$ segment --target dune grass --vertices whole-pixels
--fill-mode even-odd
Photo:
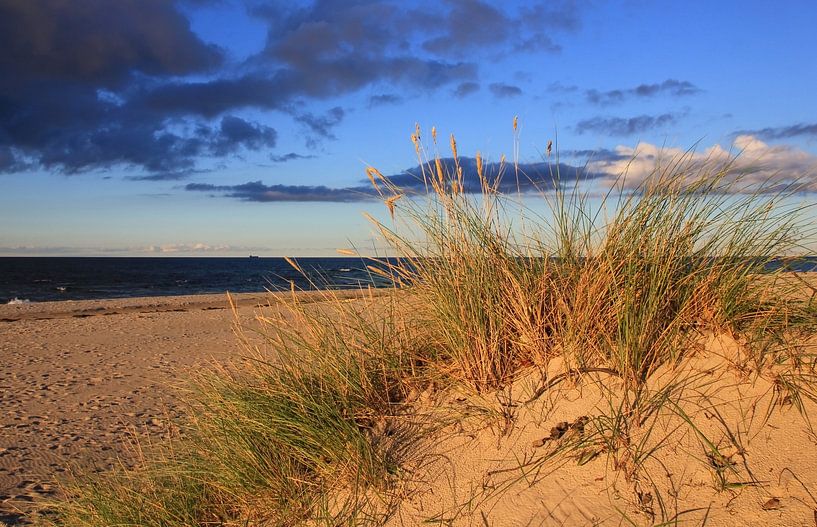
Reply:
[[[680,158],[634,186],[617,181],[606,196],[593,200],[578,181],[566,182],[563,174],[551,173],[555,185],[541,192],[548,214],[538,215],[527,209],[521,196],[507,196],[497,192],[502,173],[486,174],[478,154],[476,175],[464,174],[457,161],[456,141],[450,138],[455,170],[446,171],[438,155],[426,157],[417,130],[414,140],[429,195],[409,196],[372,167],[366,171],[398,226],[391,227],[372,219],[400,261],[381,261],[372,271],[389,276],[397,287],[387,294],[347,303],[326,292],[326,303],[305,306],[294,296],[283,309],[269,308],[259,319],[263,350],[242,335],[247,361],[207,373],[196,381],[184,438],[153,450],[133,468],[74,482],[65,489],[71,501],[58,503],[49,523],[70,526],[139,525],[151,526],[347,524],[382,523],[394,508],[404,467],[435,426],[422,418],[417,392],[451,384],[479,395],[498,393],[524,375],[539,371],[539,386],[517,403],[529,405],[562,381],[602,376],[611,379],[608,410],[582,424],[587,433],[538,459],[527,460],[520,470],[537,469],[555,455],[576,455],[580,462],[605,453],[642,502],[650,484],[647,460],[666,438],[652,433],[660,415],[679,415],[716,461],[724,457],[681,404],[697,375],[655,383],[656,372],[670,370],[697,352],[702,336],[725,333],[740,344],[738,368],[774,379],[782,402],[815,398],[815,358],[797,343],[814,329],[814,303],[794,294],[799,286],[782,267],[769,272],[772,261],[798,252],[804,235],[797,208],[786,204],[791,192],[771,194],[739,192],[741,181],[729,165],[701,166]],[[655,489],[660,517],[672,516]],[[527,177],[513,164],[506,167],[517,178]],[[476,180],[481,192],[465,193]],[[563,367],[548,377],[555,360]],[[654,517],[653,506],[641,507]]]
[[[796,187],[765,194],[748,188],[731,163],[699,164],[686,157],[662,166],[638,183],[613,180],[611,192],[594,200],[579,180],[565,182],[561,174],[552,173],[553,189],[542,189],[549,214],[537,217],[516,197],[496,192],[501,174],[483,174],[477,157],[479,195],[464,194],[460,167],[446,174],[437,156],[421,162],[422,176],[433,191],[433,201],[399,199],[397,211],[408,219],[408,227],[391,228],[378,224],[386,239],[413,263],[394,272],[408,281],[424,309],[417,311],[436,349],[434,368],[444,376],[479,393],[501,390],[532,370],[542,371],[542,382],[523,403],[529,404],[564,380],[598,382],[608,406],[557,448],[521,464],[519,481],[567,451],[581,464],[603,453],[632,489],[635,504],[653,520],[676,518],[653,478],[651,459],[681,429],[696,438],[721,490],[733,485],[720,438],[727,437],[730,448],[742,449],[726,421],[715,431],[701,425],[701,416],[715,409],[705,392],[709,374],[680,367],[700,351],[702,338],[721,334],[738,343],[739,353],[730,359],[748,378],[762,376],[775,383],[778,401],[792,402],[803,414],[803,397],[815,400],[815,353],[805,343],[815,330],[814,305],[796,299],[801,286],[779,259],[802,252],[801,241],[810,234],[802,218],[802,205],[792,205]],[[383,179],[380,185],[385,202],[393,201],[403,193]],[[555,360],[562,365],[550,379],[544,373]],[[509,218],[509,211],[521,211],[521,217]]]
[[[150,456],[131,469],[124,468],[108,475],[78,480],[66,488],[71,502],[57,504],[54,524],[76,526],[140,525],[149,526],[240,525],[295,525],[307,520],[321,524],[364,524],[368,514],[377,517],[389,508],[389,489],[399,476],[400,463],[410,450],[408,436],[415,423],[402,417],[404,401],[414,367],[399,323],[390,313],[389,306],[371,296],[352,303],[343,302],[327,291],[324,305],[301,305],[296,298],[279,312],[272,305],[260,319],[266,342],[274,351],[274,356],[254,348],[244,334],[246,361],[204,373],[194,383],[186,435],[173,444],[150,449]]]

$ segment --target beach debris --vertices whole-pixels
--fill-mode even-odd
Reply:
[[[640,506],[645,509],[650,508],[653,500],[653,496],[650,492],[646,492],[636,491]]]
[[[773,497],[764,503],[761,507],[764,510],[771,511],[780,509],[782,505],[780,499]]]
[[[718,452],[707,452],[706,455],[710,465],[716,470],[721,471],[729,467],[736,465],[736,462],[731,459],[733,455],[724,455]]]
[[[536,440],[532,442],[532,447],[535,448],[539,448],[545,445],[550,439],[549,437],[545,438],[541,438]]]
[[[562,437],[569,429],[570,425],[567,421],[562,421],[557,424],[551,428],[550,433],[550,439],[558,439]]]
[[[587,416],[580,416],[572,422],[564,421],[559,422],[551,428],[549,436],[544,437],[537,440],[532,443],[533,448],[538,448],[544,446],[547,442],[561,439],[564,436],[570,431],[573,431],[579,435],[583,435],[585,426],[589,419]]]

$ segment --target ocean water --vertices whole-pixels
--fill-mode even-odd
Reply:
[[[184,258],[0,257],[0,303],[11,303],[176,295],[233,292],[255,292],[288,289],[293,281],[298,289],[327,288],[357,288],[363,286],[385,287],[392,284],[365,269],[373,261],[354,258],[298,258],[298,263],[306,273],[306,277],[298,272],[282,258]],[[817,272],[817,257],[806,257],[786,264],[795,270],[802,272]],[[774,263],[770,268],[780,266]]]
[[[379,287],[389,285],[381,278],[365,270],[372,261],[355,258],[298,258],[297,262],[305,272],[307,279],[282,258],[182,258],[4,257],[0,259],[0,303],[31,302],[197,294],[232,292],[262,292],[266,290],[290,289],[290,280],[300,289],[323,288],[353,288],[369,284]]]

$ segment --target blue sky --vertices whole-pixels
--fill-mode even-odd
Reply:
[[[388,175],[402,175],[417,164],[409,137],[418,122],[426,133],[435,125],[441,137],[455,133],[462,157],[478,151],[491,160],[513,155],[512,117],[519,115],[519,159],[535,171],[548,141],[555,139],[565,167],[583,167],[600,186],[635,153],[672,154],[696,145],[698,155],[722,155],[742,149],[746,163],[781,181],[801,178],[808,190],[817,190],[817,52],[813,32],[817,19],[816,2],[493,2],[486,0],[265,2],[256,0],[81,0],[0,0],[0,255],[326,255],[343,246],[372,247],[373,231],[360,212],[384,216],[384,207],[365,193],[365,166],[373,165]],[[646,160],[632,170],[650,171]]]

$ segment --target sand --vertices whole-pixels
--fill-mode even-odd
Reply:
[[[593,418],[611,414],[609,389],[616,390],[617,380],[605,374],[594,374],[559,384],[530,404],[524,404],[541,384],[538,374],[524,377],[511,386],[512,398],[476,400],[471,396],[440,393],[436,406],[473,416],[439,432],[418,449],[409,485],[388,526],[426,525],[513,526],[684,525],[715,527],[740,526],[817,526],[817,437],[809,422],[788,400],[776,405],[774,385],[766,379],[750,378],[733,366],[739,347],[726,335],[709,336],[699,353],[677,369],[666,369],[650,378],[654,390],[687,378],[689,384],[674,398],[695,423],[706,440],[665,406],[659,419],[631,432],[634,444],[644,440],[642,452],[656,449],[645,460],[640,471],[631,475],[615,462],[627,463],[624,447],[615,456],[590,448],[579,440],[591,438],[597,429]],[[803,400],[805,415],[817,416],[817,403]],[[714,457],[707,439],[724,455],[720,458]],[[500,401],[514,401],[506,407]]]
[[[242,354],[232,330],[233,316],[225,294],[88,301],[71,301],[0,305],[0,522],[17,522],[38,496],[54,493],[54,479],[71,466],[102,470],[111,467],[136,438],[143,442],[162,438],[173,432],[173,421],[182,411],[179,390],[192,371],[212,361],[225,362]],[[266,294],[235,294],[240,321],[251,324],[256,307],[276,298]],[[319,300],[316,294],[300,293],[303,298]]]
[[[817,527],[817,437],[793,406],[776,407],[768,420],[765,415],[775,388],[767,379],[756,379],[747,385],[744,373],[733,367],[736,346],[723,336],[713,336],[683,371],[668,371],[653,382],[660,383],[697,370],[706,378],[687,394],[688,410],[730,458],[726,486],[719,484],[699,437],[670,419],[658,426],[651,441],[659,443],[657,453],[648,463],[654,487],[642,477],[638,486],[613,465],[612,457],[602,454],[581,465],[570,455],[530,470],[552,449],[565,445],[564,439],[550,440],[553,427],[605,413],[608,402],[600,388],[613,382],[602,375],[579,382],[564,382],[530,405],[501,406],[496,397],[481,402],[442,390],[430,396],[426,411],[443,406],[473,416],[417,445],[417,457],[407,465],[408,482],[390,526],[423,524],[495,526],[562,525],[630,525],[649,525],[652,521],[638,502],[639,498],[658,512],[658,491],[670,516],[678,512],[680,525],[794,525]],[[174,421],[183,411],[180,388],[194,371],[214,361],[225,363],[243,356],[232,329],[233,315],[223,294],[201,296],[48,303],[0,306],[0,523],[21,524],[35,499],[55,493],[54,481],[70,466],[103,471],[128,454],[131,440],[155,441],[174,433]],[[237,295],[239,323],[251,327],[258,308],[275,299],[266,295]],[[537,377],[521,379],[513,388],[517,402],[534,391]],[[727,428],[735,435],[741,449],[731,448]],[[816,416],[817,405],[805,400],[806,412]],[[503,422],[502,411],[514,418]]]

